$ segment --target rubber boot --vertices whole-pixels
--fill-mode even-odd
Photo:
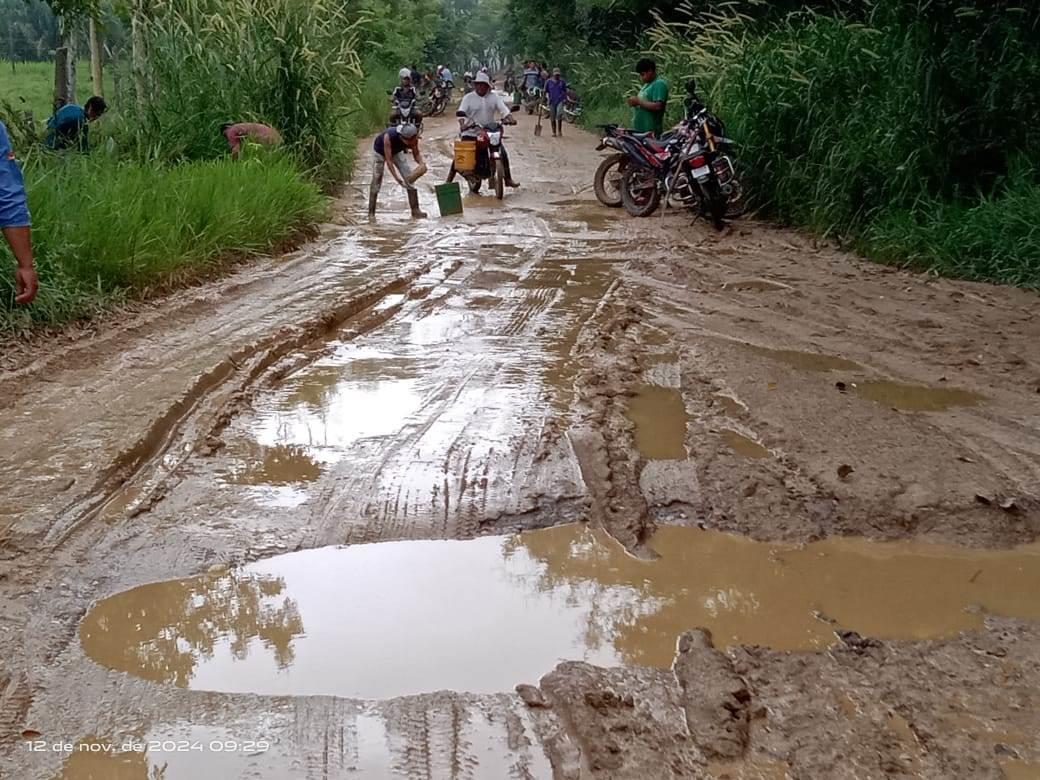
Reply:
[[[376,211],[377,200],[378,192],[377,190],[370,190],[369,196],[368,207],[368,212],[369,216],[374,216]]]
[[[427,217],[427,214],[419,209],[418,194],[417,190],[413,189],[408,189],[407,191],[408,201],[412,217],[418,219],[423,219]]]

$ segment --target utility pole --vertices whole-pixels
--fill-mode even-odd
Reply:
[[[102,50],[97,20],[92,16],[89,20],[89,32],[90,58],[92,85],[93,94],[99,96],[103,97],[104,91],[102,65]]]

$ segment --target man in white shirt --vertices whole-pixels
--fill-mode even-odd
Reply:
[[[496,93],[492,91],[490,77],[482,72],[477,74],[474,83],[474,91],[465,95],[456,111],[461,131],[471,122],[486,126],[498,121],[502,124],[516,124],[508,104]],[[503,142],[501,149],[506,176],[505,185],[514,188],[520,185],[512,179],[508,154]]]

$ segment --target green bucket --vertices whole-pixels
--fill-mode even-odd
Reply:
[[[461,190],[458,182],[451,182],[435,186],[436,197],[441,217],[445,216],[459,214],[463,213]]]

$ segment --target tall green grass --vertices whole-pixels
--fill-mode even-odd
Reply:
[[[138,297],[155,288],[191,281],[218,271],[232,256],[262,252],[324,216],[327,202],[315,184],[302,176],[289,156],[276,154],[233,162],[227,159],[188,163],[172,167],[130,162],[119,163],[75,155],[57,160],[45,159],[31,163],[26,170],[40,290],[37,300],[30,306],[13,306],[12,262],[0,253],[0,331],[20,332],[41,324],[56,324],[88,316],[124,299]]]
[[[134,107],[130,125],[139,158],[164,160],[207,159],[226,152],[226,145],[218,130],[223,123],[247,120],[265,122],[279,129],[290,149],[315,176],[328,180],[343,176],[353,140],[347,130],[363,81],[355,40],[355,27],[340,4],[326,0],[161,0],[155,3],[146,26],[149,92],[143,104]]]
[[[684,81],[695,76],[703,97],[726,122],[734,139],[756,207],[782,222],[806,226],[856,247],[874,259],[946,275],[1040,287],[1040,232],[1032,227],[1040,197],[1040,23],[1020,7],[990,12],[965,0],[956,10],[936,3],[904,4],[887,0],[841,3],[847,12],[802,11],[780,14],[753,0],[734,2],[689,6],[686,16],[655,24],[630,50],[575,49],[562,55],[572,81],[583,95],[585,123],[628,122],[631,116],[623,98],[633,90],[632,64],[645,52],[654,57],[673,88],[668,120],[679,119]]]

